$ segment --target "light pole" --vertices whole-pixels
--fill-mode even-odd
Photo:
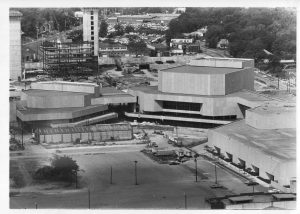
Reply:
[[[197,159],[195,156],[194,160],[195,164],[195,175],[196,183],[198,180],[197,176],[198,178],[197,173]]]
[[[39,29],[37,25],[36,28],[36,35],[37,43],[37,47],[36,60],[38,60],[38,54],[39,44],[38,37]]]
[[[75,170],[75,184],[76,190],[78,188],[78,184],[77,175],[77,170]]]
[[[23,121],[21,121],[21,140],[22,146],[24,149],[23,135]]]
[[[185,192],[184,193],[184,204],[186,210],[187,208],[187,196]]]
[[[139,162],[135,160],[134,162],[135,164],[135,185],[138,185],[137,180],[137,162]]]
[[[88,209],[90,209],[90,189],[88,187]]]
[[[112,168],[111,166],[110,175],[110,184],[112,184]]]
[[[217,166],[215,161],[215,184],[217,184]]]

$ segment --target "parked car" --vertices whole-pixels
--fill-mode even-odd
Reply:
[[[158,146],[155,141],[154,143],[153,141],[152,146],[154,147],[158,147]]]
[[[164,135],[164,132],[160,130],[154,130],[154,134]]]
[[[181,163],[178,161],[171,161],[170,160],[169,165],[179,165]]]

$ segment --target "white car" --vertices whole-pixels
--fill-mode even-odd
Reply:
[[[273,188],[275,189],[270,189],[269,188],[268,193],[280,193],[280,190]]]

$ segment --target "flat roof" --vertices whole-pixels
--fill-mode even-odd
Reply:
[[[288,103],[287,104],[278,102],[267,102],[262,105],[252,109],[247,110],[259,114],[265,114],[263,115],[270,114],[279,114],[294,113],[296,117],[296,104]]]
[[[241,120],[213,129],[213,131],[223,134],[229,137],[237,140],[241,143],[248,147],[256,148],[268,155],[273,156],[281,160],[285,161],[296,160],[296,129],[276,129],[270,130],[260,129],[256,129],[246,124],[245,120]]]
[[[33,96],[39,96],[43,97],[48,96],[72,96],[79,95],[91,95],[88,93],[78,92],[62,91],[46,90],[34,89],[31,89],[23,91],[25,94]]]
[[[42,82],[35,83],[37,84],[62,84],[66,85],[81,86],[81,85],[83,86],[98,87],[98,85],[94,83],[77,82],[76,82],[60,81],[46,81]]]
[[[162,92],[158,90],[158,86],[138,86],[136,87],[132,87],[131,90],[136,91],[141,91],[145,93],[154,94],[174,95],[178,95],[194,97],[212,97],[210,98],[216,97],[214,98],[221,97],[237,97],[245,99],[252,102],[260,102],[269,101],[273,99],[248,90],[244,90],[244,89],[240,91],[225,95],[198,95],[190,94],[172,93],[168,93]]]
[[[244,99],[251,102],[261,102],[268,101],[272,100],[272,97],[270,97],[260,94],[256,92],[243,89],[243,90],[226,95],[228,96],[237,97],[243,99]]]
[[[107,105],[92,105],[94,106],[79,107],[75,107],[57,108],[42,108],[44,109],[38,108],[20,108],[18,109],[20,113],[24,115],[35,114],[44,114],[61,113],[70,113],[83,110],[96,109],[98,109],[98,107],[100,111],[102,107]]]
[[[239,202],[253,200],[253,196],[236,196],[234,197],[229,197],[228,199],[233,202]]]
[[[9,12],[9,16],[12,17],[12,16],[16,17],[20,17],[24,15],[20,12],[15,10],[10,10]]]
[[[277,199],[292,199],[296,198],[296,195],[292,194],[272,194],[273,197]]]
[[[114,87],[102,87],[104,88],[100,88],[100,94],[104,95],[117,94],[126,94],[126,93],[122,91],[117,89]]]
[[[83,126],[67,127],[47,128],[42,129],[38,129],[38,131],[37,132],[42,135],[61,134],[80,133],[92,132],[96,132],[103,131],[101,132],[110,131],[120,131],[131,130],[131,125],[126,123],[121,123],[123,124],[99,124],[91,126]]]
[[[163,69],[160,71],[165,72],[184,73],[205,74],[226,74],[235,72],[244,69],[238,68],[227,68],[217,67],[199,66],[188,65],[184,65],[182,66],[175,67],[171,68]]]

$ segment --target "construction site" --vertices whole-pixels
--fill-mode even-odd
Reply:
[[[88,42],[77,43],[67,42],[63,43],[59,42],[44,42],[41,47],[43,58],[43,70],[48,73],[52,77],[66,77],[74,75],[76,76],[81,75],[93,75],[96,70],[97,72],[98,64],[98,58],[93,56],[93,48],[92,43]]]

